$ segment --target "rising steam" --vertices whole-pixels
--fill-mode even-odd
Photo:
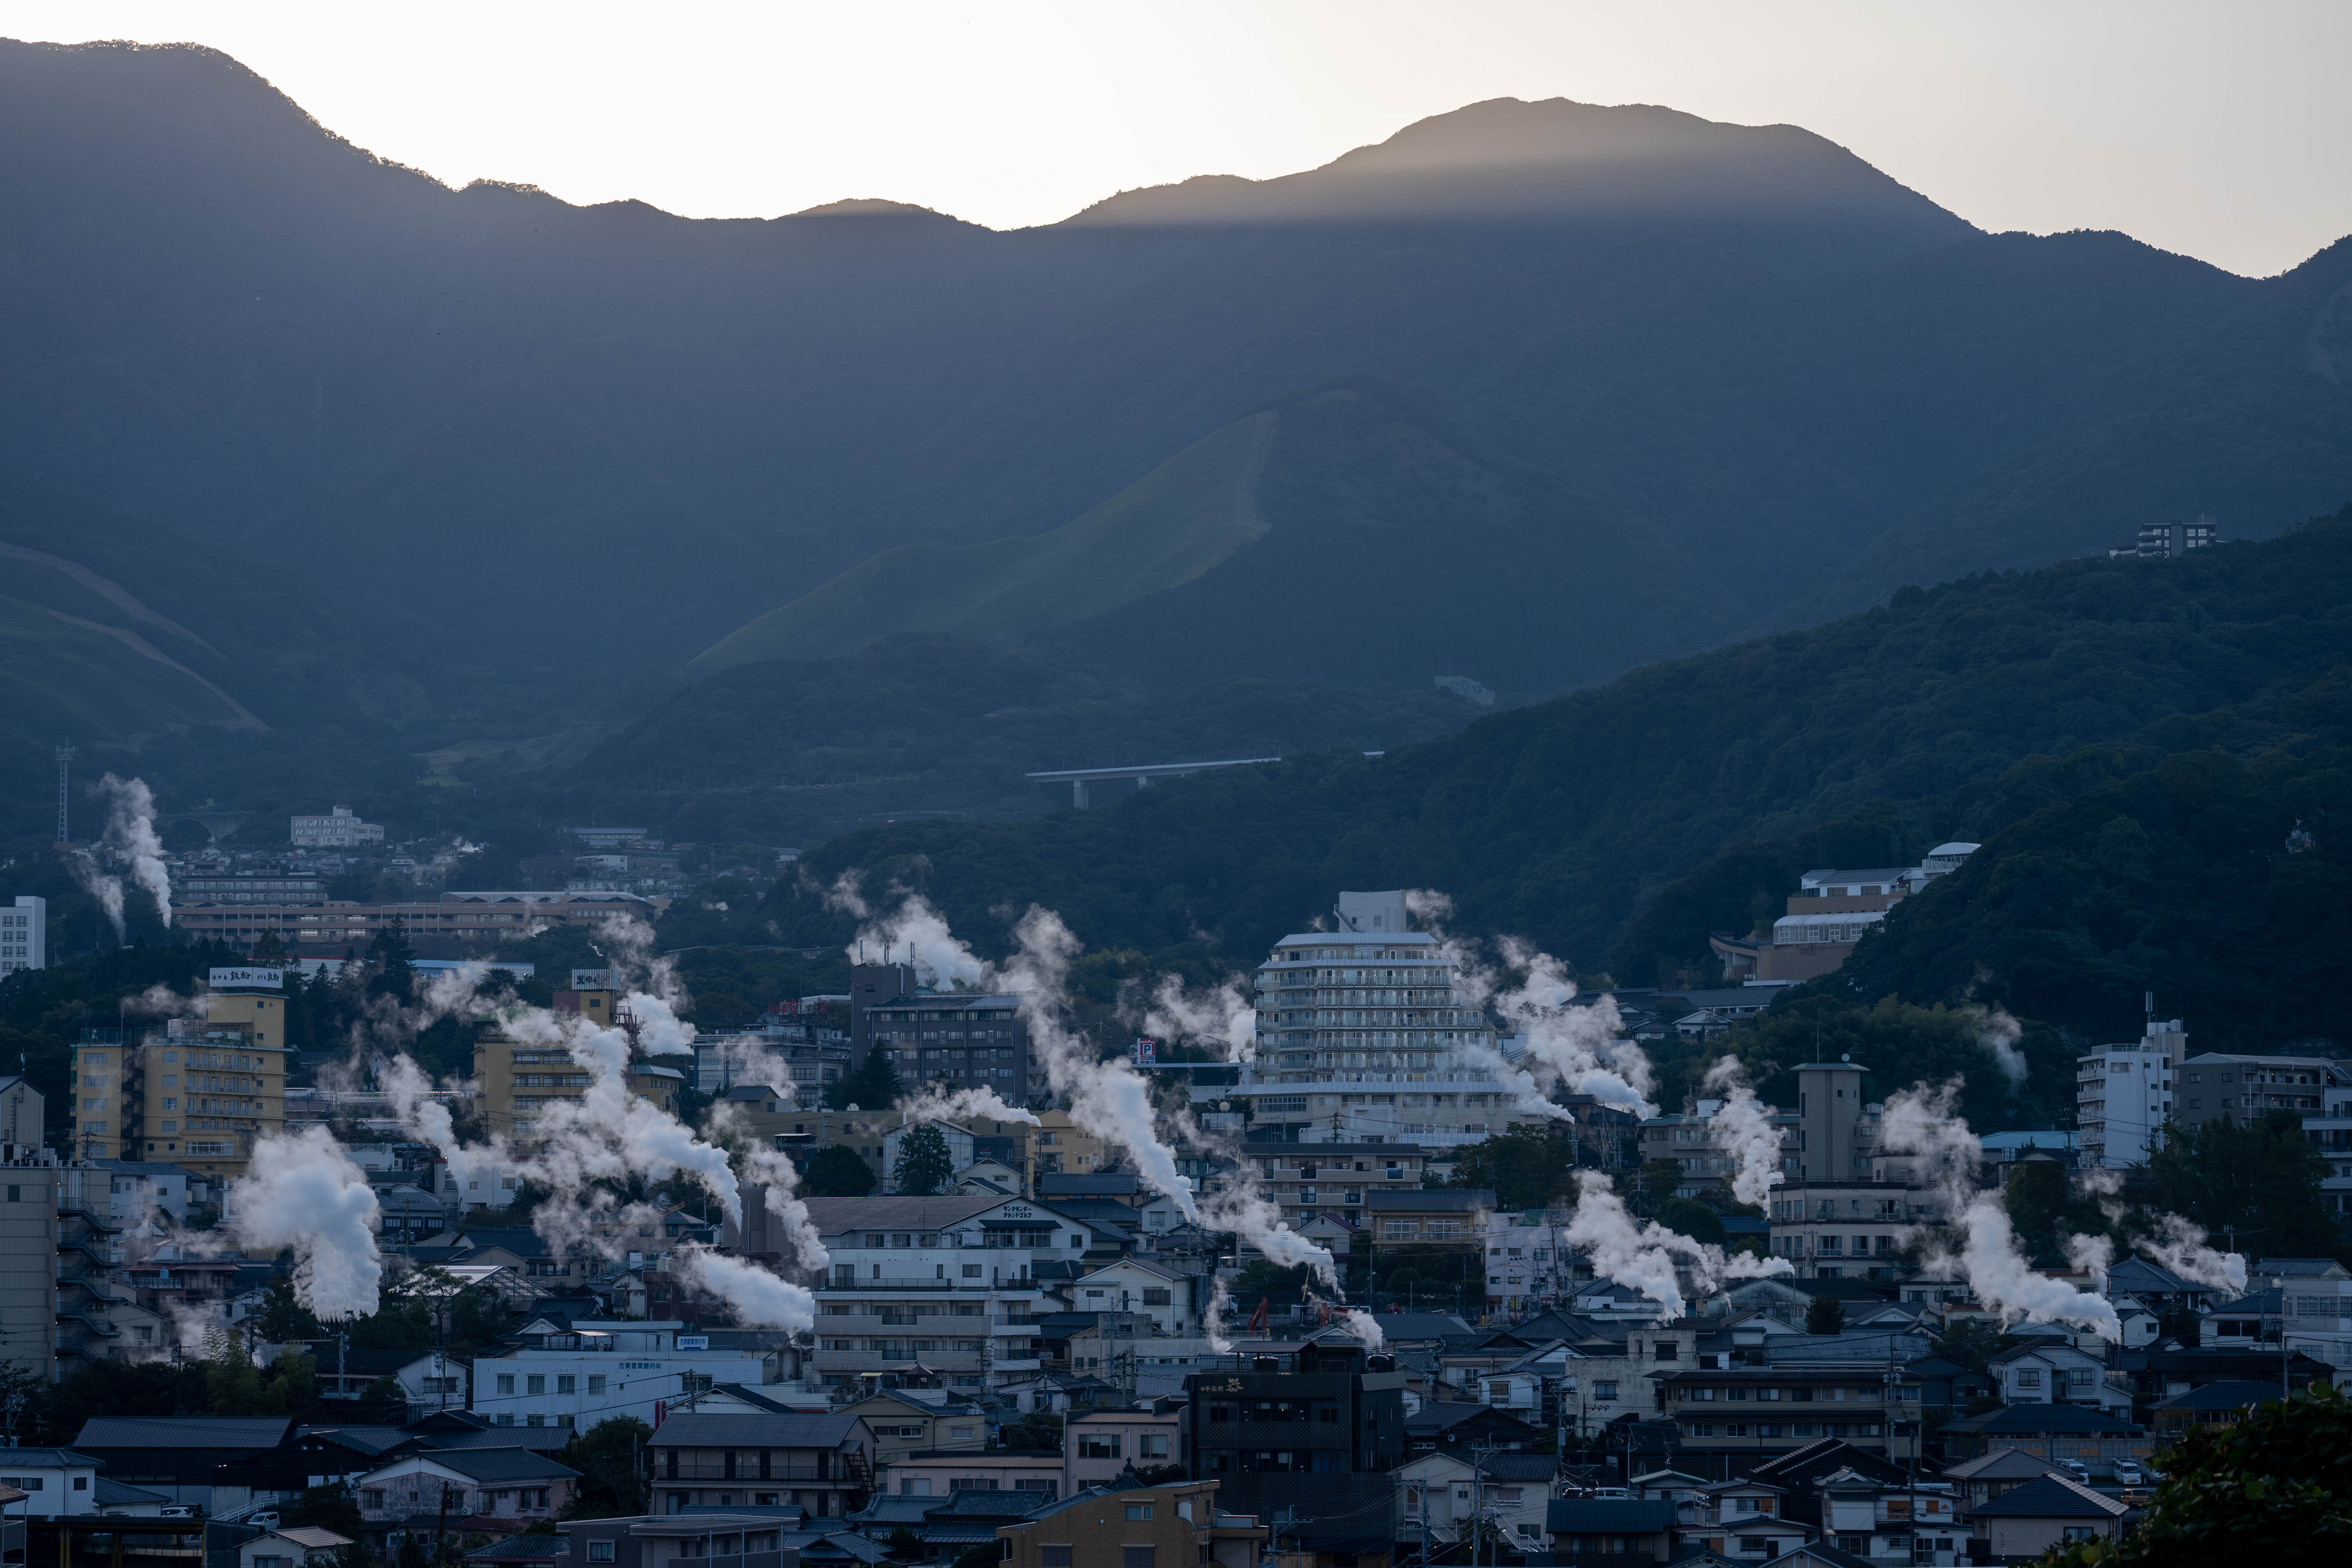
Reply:
[[[2179,1215],[2167,1214],[2157,1216],[2161,1237],[2143,1237],[2137,1243],[2137,1248],[2182,1279],[2213,1289],[2243,1293],[2248,1279],[2245,1258],[2240,1253],[2220,1253],[2207,1247],[2208,1232]]]
[[[2105,1299],[2035,1271],[2021,1252],[2001,1197],[1975,1185],[1982,1145],[1953,1108],[1959,1086],[1957,1079],[1931,1091],[1922,1087],[1897,1092],[1885,1104],[1881,1124],[1883,1146],[1889,1152],[1921,1156],[1928,1187],[1944,1216],[1960,1234],[1961,1248],[1957,1258],[1938,1247],[1922,1259],[1930,1276],[1946,1279],[1963,1274],[1979,1303],[1998,1313],[2005,1326],[2017,1321],[2074,1323],[2119,1343],[2122,1332],[2116,1310]]]
[[[1783,1183],[1780,1133],[1746,1080],[1741,1062],[1735,1057],[1726,1056],[1706,1073],[1703,1086],[1713,1094],[1723,1095],[1723,1103],[1706,1125],[1712,1142],[1738,1162],[1732,1185],[1734,1195],[1741,1204],[1764,1205],[1772,1188]]]
[[[2028,1063],[2019,1046],[2022,1032],[2021,1025],[1999,1005],[1988,1010],[1979,1005],[1964,1009],[1969,1017],[1971,1030],[1978,1044],[1991,1054],[2012,1091],[2023,1088],[2028,1073]]]
[[[103,847],[129,863],[131,880],[149,893],[166,929],[173,924],[170,878],[163,860],[163,847],[154,827],[154,806],[151,790],[140,778],[122,780],[110,772],[101,778],[100,787],[111,798],[109,817],[102,841]],[[120,937],[120,894],[110,914],[115,918]]]
[[[1764,1278],[1793,1272],[1793,1263],[1780,1257],[1760,1258],[1743,1252],[1731,1254],[1651,1221],[1636,1226],[1605,1173],[1589,1169],[1578,1171],[1579,1197],[1565,1235],[1571,1246],[1590,1251],[1596,1273],[1640,1292],[1662,1306],[1661,1322],[1674,1321],[1685,1314],[1686,1305],[1677,1270],[1687,1270],[1701,1293],[1712,1292],[1727,1279]]]
[[[380,1205],[365,1177],[325,1128],[313,1126],[298,1133],[267,1136],[257,1142],[247,1173],[235,1183],[235,1214],[230,1227],[240,1244],[269,1254],[290,1247],[297,1256],[293,1281],[298,1299],[323,1321],[372,1316],[378,1309],[382,1268],[374,1227]]]
[[[1141,1016],[1142,1028],[1156,1036],[1192,1038],[1215,1043],[1225,1061],[1246,1064],[1255,1060],[1257,1014],[1236,981],[1230,980],[1205,991],[1189,990],[1176,974],[1163,974],[1150,1004]]]

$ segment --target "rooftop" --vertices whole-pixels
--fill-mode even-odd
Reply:
[[[2128,1505],[2063,1477],[2047,1474],[2018,1486],[1988,1501],[1971,1506],[1969,1512],[1974,1518],[2060,1518],[2113,1520],[2128,1511]]]

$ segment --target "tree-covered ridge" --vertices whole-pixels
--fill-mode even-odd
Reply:
[[[2352,1040],[2352,1000],[2343,986],[2347,944],[2352,944],[2352,751],[2337,744],[2242,759],[2222,751],[2185,752],[2038,812],[1986,842],[1961,871],[1907,901],[1859,947],[1840,979],[1853,993],[1930,1001],[1969,995],[2063,1027],[2083,1040],[2135,1038],[2146,993],[2155,992],[2161,1015],[2188,1018],[2199,1048],[2279,1051],[2302,1039]]]
[[[1603,687],[1480,721],[1460,734],[1374,759],[1340,752],[1199,777],[1103,808],[1016,823],[891,825],[850,835],[811,854],[806,868],[820,883],[852,867],[919,879],[958,927],[988,942],[1004,925],[989,911],[1034,901],[1059,910],[1088,943],[1154,950],[1204,932],[1240,963],[1319,913],[1337,887],[1424,886],[1447,890],[1467,931],[1519,933],[1593,969],[1650,898],[1728,847],[1820,828],[1876,801],[1970,801],[1997,789],[2021,762],[2149,735],[2160,721],[2221,710],[2261,710],[2352,659],[2352,510],[2271,542],[2224,545],[2176,561],[2084,560],[1900,593],[1893,605],[1818,627],[1640,669]],[[772,918],[801,941],[837,941],[844,922],[806,889],[779,894]],[[1841,841],[1855,850],[1916,837],[1900,812]]]

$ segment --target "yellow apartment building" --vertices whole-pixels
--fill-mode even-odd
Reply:
[[[278,969],[213,969],[210,990],[199,998],[203,1017],[170,1019],[164,1032],[132,1041],[107,1038],[112,1032],[89,1031],[74,1049],[74,1148],[78,1157],[163,1161],[226,1179],[243,1174],[257,1140],[283,1129],[288,1051],[285,1041],[285,1001]]]
[[[553,1101],[582,1100],[593,1079],[590,1069],[574,1061],[569,1050],[561,1045],[509,1041],[491,1024],[478,1036],[474,1048],[474,1072],[479,1106],[488,1131],[520,1144],[528,1143],[530,1127]],[[558,1010],[576,1013],[596,1023],[616,1022],[625,1030],[631,1024],[610,984],[585,987],[576,984],[582,977],[604,979],[607,971],[574,972],[575,988],[557,994]],[[684,1072],[633,1057],[627,1079],[630,1090],[674,1115],[686,1080]]]

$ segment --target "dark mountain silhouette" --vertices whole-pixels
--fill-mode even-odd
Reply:
[[[0,44],[0,196],[9,289],[0,299],[0,463],[110,509],[294,571],[329,602],[379,612],[398,647],[499,650],[508,679],[567,689],[683,663],[805,595],[828,608],[770,650],[802,657],[905,628],[1066,649],[1119,677],[1174,687],[1238,678],[1421,686],[1445,673],[1532,695],[1881,599],[1899,584],[2099,552],[2148,521],[2213,511],[2230,534],[2265,535],[2352,492],[2352,247],[2337,246],[2281,279],[2250,281],[2113,235],[1987,236],[1809,132],[1718,125],[1666,109],[1496,100],[1433,118],[1314,170],[1272,181],[1210,179],[1116,195],[1057,225],[1006,234],[874,197],[767,220],[684,220],[632,201],[579,208],[522,185],[450,188],[350,145],[233,59],[198,47]],[[1197,507],[1094,550],[1003,549],[1099,515],[1172,460],[1268,410],[1276,415],[1249,536],[1204,536]],[[990,547],[992,604],[908,613],[899,584],[950,602],[973,547]]]

